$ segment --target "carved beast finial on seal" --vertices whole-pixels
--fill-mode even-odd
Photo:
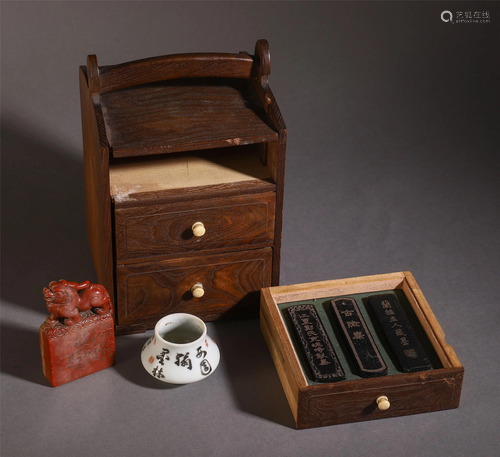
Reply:
[[[50,316],[46,319],[49,321],[56,321],[61,318],[65,318],[64,323],[67,325],[72,325],[80,322],[82,318],[80,313],[92,309],[98,314],[104,314],[112,311],[111,303],[109,294],[103,286],[98,284],[91,284],[89,280],[82,283],[71,282],[65,280],[51,281],[48,288],[43,288],[43,293]]]

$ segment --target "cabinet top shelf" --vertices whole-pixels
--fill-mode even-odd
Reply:
[[[238,145],[252,144],[278,140],[278,134],[269,116],[265,114],[263,107],[250,79],[216,78],[198,78],[194,79],[182,79],[142,85],[106,93],[99,95],[108,139],[115,158],[207,149]]]

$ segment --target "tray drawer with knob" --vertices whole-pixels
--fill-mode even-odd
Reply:
[[[154,255],[179,255],[194,251],[249,247],[272,246],[274,237],[275,192],[238,196],[160,205],[119,208],[115,210],[116,254],[118,261]]]

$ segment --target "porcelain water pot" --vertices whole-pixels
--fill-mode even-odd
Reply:
[[[220,354],[218,346],[207,334],[206,324],[200,319],[192,314],[178,313],[165,316],[157,322],[154,331],[154,335],[149,338],[143,347],[141,357],[142,363],[147,372],[160,381],[176,384],[184,384],[199,381],[212,374],[219,364]]]

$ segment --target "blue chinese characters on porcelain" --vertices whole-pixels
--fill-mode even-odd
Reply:
[[[205,322],[192,314],[178,313],[166,316],[159,320],[155,327],[154,335],[149,338],[142,349],[141,360],[144,367],[150,375],[161,381],[176,384],[184,384],[199,381],[212,374],[219,364],[220,352],[216,343],[208,336]]]

